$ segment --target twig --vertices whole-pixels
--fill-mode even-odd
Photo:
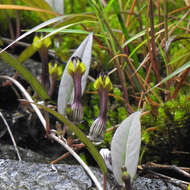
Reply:
[[[186,171],[184,171],[189,169],[190,168],[186,168],[188,169],[184,168],[171,165],[165,165],[153,163],[149,163],[144,166],[143,165],[143,169],[146,173],[147,170],[148,172],[151,171],[156,172],[162,175],[162,174],[166,175],[171,178],[173,177],[180,180],[186,181],[187,184],[187,181],[190,185],[190,174]]]
[[[58,163],[60,161],[66,158],[70,155],[70,152],[68,152],[57,158],[56,160],[52,161],[50,164],[55,164]],[[75,151],[78,150],[82,149],[83,147],[85,147],[85,144],[82,144],[82,146],[80,146],[79,148],[76,148],[74,149]],[[75,149],[77,149],[75,150]]]
[[[16,152],[18,157],[19,161],[22,161],[21,157],[18,150],[14,137],[8,124],[2,113],[0,111],[0,115],[3,120],[3,122],[4,122],[6,126],[12,141]]]

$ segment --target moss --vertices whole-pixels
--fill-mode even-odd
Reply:
[[[190,114],[189,116],[190,109],[190,105],[189,98],[190,92],[188,88],[181,90],[176,100],[172,99],[160,105],[156,116],[152,114],[152,111],[148,114],[141,118],[142,127],[143,131],[142,138],[144,144],[146,144],[146,151],[144,155],[144,161],[151,161],[149,160],[153,155],[159,160],[154,160],[157,162],[164,162],[173,163],[177,161],[181,164],[184,165],[181,158],[176,157],[176,155],[172,154],[173,150],[188,152],[188,148],[186,145],[189,133],[190,133],[189,126],[190,128]],[[146,105],[146,109],[150,111],[152,109],[150,105]]]

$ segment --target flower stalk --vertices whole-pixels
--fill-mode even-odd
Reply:
[[[71,76],[73,80],[74,88],[74,98],[73,102],[71,106],[71,120],[76,122],[80,122],[83,118],[84,113],[82,103],[82,90],[81,83],[82,77],[86,70],[84,63],[82,63],[82,60],[77,56],[73,57],[72,57],[68,67],[68,72]]]
[[[41,79],[41,83],[47,91],[49,88],[49,78],[48,61],[48,49],[51,45],[51,39],[49,38],[45,38],[47,39],[41,40],[43,39],[43,35],[39,36],[41,37],[35,36],[33,40],[33,44],[32,44],[39,52],[42,63],[42,70]]]
[[[101,144],[101,143],[103,139],[106,128],[107,112],[107,107],[108,93],[112,88],[112,84],[108,75],[102,73],[96,81],[95,80],[94,87],[97,91],[98,89],[98,93],[100,97],[100,107],[99,105],[100,112],[98,117],[93,123],[90,129],[90,131],[88,137],[91,141],[95,142],[96,145]]]

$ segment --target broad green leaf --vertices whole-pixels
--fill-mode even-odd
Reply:
[[[48,99],[50,99],[47,93],[37,79],[33,76],[31,72],[29,72],[23,65],[22,66],[20,62],[11,55],[5,52],[4,52],[0,54],[0,59],[1,59],[12,67],[27,81],[32,87],[41,98],[45,100]]]
[[[139,157],[140,148],[141,140],[141,132],[140,117],[141,113],[142,112],[138,111],[132,114],[122,122],[116,131],[112,139],[111,146],[111,150],[112,166],[114,175],[117,181],[120,185],[122,185],[122,181],[121,176],[122,178],[122,173],[121,169],[124,165],[127,169],[127,171],[131,178],[132,179],[133,179],[136,173]]]
[[[68,72],[68,66],[72,57],[75,56],[77,56],[81,58],[83,63],[85,64],[86,70],[82,78],[82,95],[84,92],[85,88],[89,71],[90,68],[91,54],[92,47],[93,33],[90,33],[84,40],[80,45],[75,51],[67,63],[67,64],[63,73],[59,88],[58,97],[58,102],[57,106],[58,108],[58,112],[64,115],[65,115],[65,110],[68,103],[72,103],[74,94],[73,81],[73,80],[69,73]]]
[[[81,141],[82,142],[86,145],[89,151],[98,164],[104,174],[107,173],[107,169],[104,161],[102,157],[99,153],[95,146],[94,146],[82,131],[70,121],[62,115],[55,111],[51,109],[41,105],[38,105],[39,107],[52,114],[53,115],[67,126],[71,131],[75,133],[75,134]]]

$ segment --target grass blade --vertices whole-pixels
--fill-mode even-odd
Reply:
[[[161,81],[153,87],[146,92],[147,93],[160,85],[166,82],[170,79],[177,75],[178,74],[182,72],[188,68],[190,67],[190,61],[187,62],[187,63],[177,69],[172,73],[166,77]]]

